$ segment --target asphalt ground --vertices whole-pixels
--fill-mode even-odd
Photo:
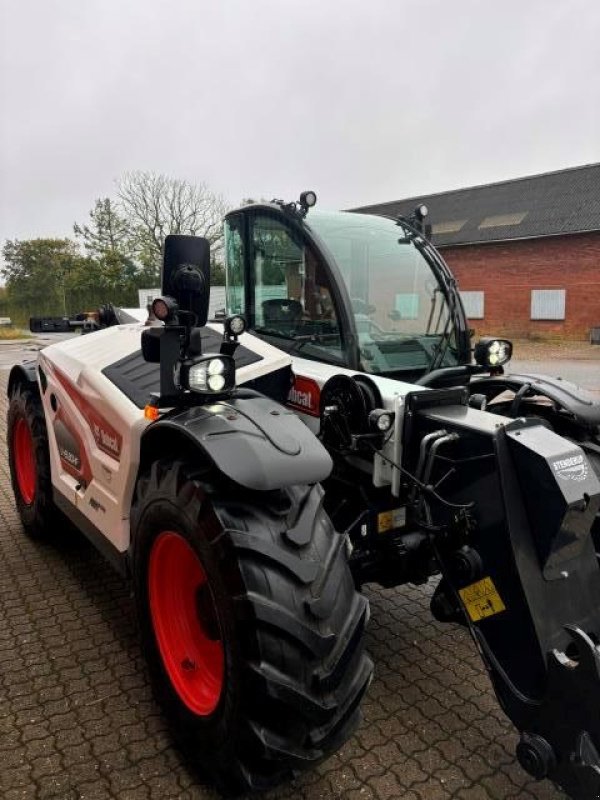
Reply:
[[[58,546],[31,542],[23,533],[12,499],[5,448],[2,444],[0,455],[0,794],[2,800],[166,799],[207,800],[216,798],[174,747],[159,709],[153,700],[136,630],[133,603],[128,585],[117,576],[81,535],[73,534]],[[513,758],[517,736],[500,710],[474,645],[461,627],[433,622],[428,607],[434,583],[385,591],[374,586],[367,591],[372,611],[367,644],[376,665],[375,678],[364,704],[364,721],[355,736],[334,757],[293,783],[264,796],[266,800],[316,800],[336,798],[351,800],[444,800],[449,797],[466,800],[554,799],[564,796],[550,784],[530,781]],[[0,441],[6,441],[6,370],[0,370]]]

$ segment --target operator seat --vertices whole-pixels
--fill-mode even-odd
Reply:
[[[264,323],[265,327],[273,328],[288,333],[298,327],[303,315],[303,307],[299,300],[284,298],[282,299],[270,299],[262,302],[262,307]]]

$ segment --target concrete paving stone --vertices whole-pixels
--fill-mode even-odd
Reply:
[[[120,800],[149,800],[150,796],[150,787],[143,785],[130,790],[126,790],[120,795]]]
[[[31,774],[31,765],[27,763],[9,768],[3,769],[0,773],[0,797],[3,797],[3,792],[16,787],[29,787],[33,782]]]
[[[11,749],[2,752],[2,767],[4,770],[8,769],[21,767],[27,764],[25,753],[21,747],[17,749]]]
[[[436,769],[435,776],[435,780],[439,781],[441,786],[453,796],[458,790],[470,785],[472,782],[465,774],[459,765],[452,765],[450,766]]]
[[[377,796],[371,788],[366,786],[359,789],[353,789],[348,792],[347,796],[348,800],[374,800]]]
[[[387,771],[380,776],[376,776],[368,780],[368,787],[372,790],[374,797],[380,800],[392,800],[404,794],[406,786],[401,782],[396,774],[391,771]]]
[[[386,767],[371,753],[367,753],[363,756],[352,761],[352,766],[358,779],[365,782],[370,777],[383,774],[386,770]]]
[[[135,763],[142,759],[155,757],[159,754],[162,748],[159,746],[154,738],[146,735],[146,737],[139,741],[127,745],[126,748],[130,761]]]
[[[420,785],[412,787],[413,789],[422,800],[448,800],[452,795],[440,784],[435,779],[429,778],[426,782]]]
[[[95,780],[82,782],[78,788],[76,796],[78,800],[113,800],[114,796],[111,787],[108,782],[106,782],[98,778]]]
[[[151,800],[163,800],[164,797],[171,797],[176,796],[179,789],[179,785],[177,780],[177,776],[173,774],[156,777],[150,788],[150,796]]]
[[[414,758],[410,758],[406,756],[389,766],[396,776],[401,784],[409,788],[416,784],[419,784],[427,780],[430,776],[428,770],[423,768],[419,762]]]
[[[471,786],[459,789],[457,791],[455,795],[456,800],[494,800],[488,793],[485,787],[478,785],[471,785]],[[506,799],[508,796],[504,795]]]
[[[334,797],[344,798],[352,791],[360,788],[364,784],[349,766],[345,764],[340,766],[333,772],[327,773],[327,782],[323,775],[319,775],[315,781],[305,783],[304,796],[311,797],[326,786],[330,787],[332,793]]]
[[[64,770],[61,754],[55,753],[55,754],[32,759],[31,764],[31,775],[34,780],[39,783],[43,782],[48,776],[63,774]]]
[[[33,785],[29,787],[24,787],[7,790],[3,795],[3,800],[36,800],[37,796],[37,787]]]

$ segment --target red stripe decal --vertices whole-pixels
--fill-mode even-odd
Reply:
[[[91,404],[84,396],[61,371],[54,367],[56,378],[76,405],[89,426],[98,448],[116,460],[120,460],[122,448],[122,437],[114,428]]]

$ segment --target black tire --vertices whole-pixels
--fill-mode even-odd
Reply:
[[[142,640],[156,696],[172,723],[173,732],[186,753],[224,794],[236,794],[269,788],[322,761],[342,745],[360,721],[360,703],[371,679],[372,663],[363,651],[363,635],[368,616],[368,602],[356,592],[347,561],[345,538],[336,533],[322,507],[322,487],[295,487],[271,493],[250,493],[229,484],[226,492],[207,485],[202,474],[183,462],[154,462],[150,472],[139,479],[132,514],[132,561],[135,593]],[[165,563],[156,555],[171,533],[183,538],[199,561],[208,581],[217,627],[224,654],[223,683],[214,710],[201,714],[192,711],[172,682],[160,652],[150,601],[151,589]],[[179,662],[184,670],[187,657]]]
[[[600,559],[600,509],[596,516],[595,521],[592,526],[592,534],[596,551]],[[600,455],[587,451],[586,454],[598,479],[600,480]]]
[[[25,531],[30,537],[38,539],[52,539],[57,531],[60,515],[53,501],[47,429],[42,404],[36,387],[18,383],[10,397],[7,419],[7,441],[11,481],[17,508]],[[31,457],[30,461],[26,466],[26,473],[31,469],[30,486],[23,482],[23,443],[29,442]]]

